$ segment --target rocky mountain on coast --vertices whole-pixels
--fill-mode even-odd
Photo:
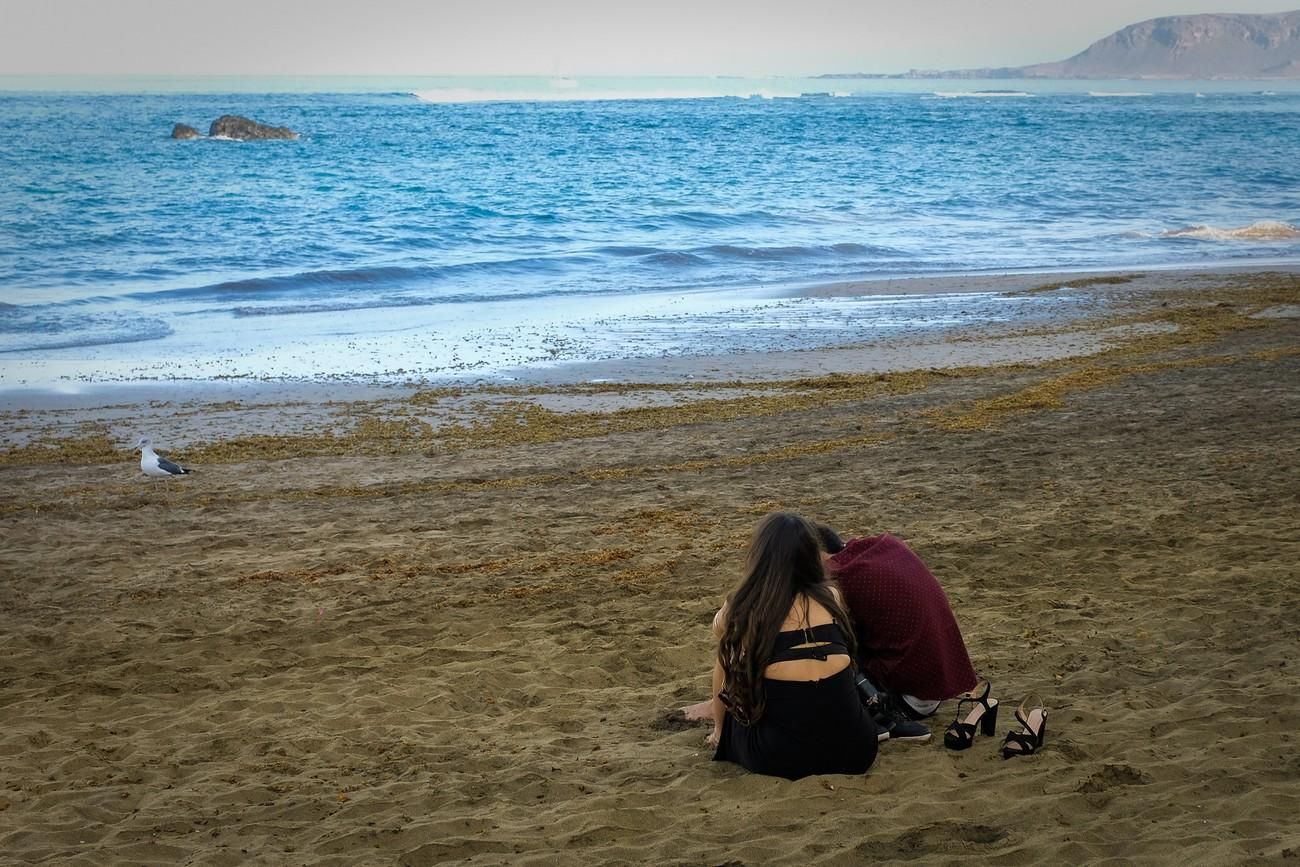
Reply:
[[[1160,17],[1130,25],[1098,41],[1067,60],[1025,66],[955,70],[914,70],[900,75],[830,76],[826,77],[918,78],[1187,79],[1300,79],[1300,10],[1269,14],[1216,13]]]

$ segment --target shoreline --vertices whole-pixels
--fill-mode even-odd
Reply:
[[[1087,269],[1031,269],[991,273],[977,271],[953,274],[879,277],[834,281],[807,286],[798,290],[799,294],[814,297],[858,294],[862,288],[885,286],[892,292],[900,294],[931,294],[944,291],[965,291],[1009,293],[1043,289],[1049,284],[1060,283],[1084,284],[1093,283],[1103,284],[1116,278],[1134,278],[1150,285],[1169,280],[1180,281],[1220,278],[1263,273],[1300,273],[1300,259],[1284,257],[1260,262],[1243,263],[1225,262],[1191,267],[1179,264],[1152,265],[1117,268],[1106,267]]]
[[[998,284],[1004,290],[1047,297],[1069,295],[1069,303],[1047,310],[1065,314],[941,328],[900,329],[864,342],[828,347],[794,347],[775,351],[607,360],[518,369],[491,380],[379,382],[334,379],[298,382],[252,380],[111,384],[73,394],[0,393],[0,464],[82,461],[120,462],[140,436],[150,436],[158,447],[185,462],[345,454],[349,451],[434,451],[524,435],[535,421],[548,436],[562,436],[569,425],[588,426],[593,432],[626,424],[639,426],[681,415],[707,418],[714,413],[747,412],[748,405],[819,405],[818,388],[916,381],[1057,367],[1126,353],[1137,347],[1199,338],[1184,334],[1189,316],[1208,308],[1234,314],[1238,304],[1227,298],[1287,297],[1300,280],[1300,266],[1292,271],[1059,274],[1026,274]],[[1246,305],[1261,315],[1300,316],[1300,303],[1267,308],[1248,300]],[[820,292],[859,292],[859,284],[832,284],[809,288]],[[945,281],[941,287],[960,294],[970,286],[965,281]],[[911,288],[929,293],[937,287],[928,280]]]
[[[773,346],[766,349],[655,355],[505,367],[492,376],[454,375],[421,376],[338,374],[291,378],[227,376],[212,379],[172,377],[109,381],[65,381],[34,386],[0,386],[0,411],[91,409],[104,406],[184,401],[315,402],[322,400],[372,400],[429,388],[490,389],[516,386],[575,385],[587,382],[662,382],[784,378],[804,368],[827,373],[858,369],[896,371],[914,363],[921,367],[1042,360],[1090,350],[1096,342],[1034,340],[1017,347],[1009,338],[1003,347],[983,354],[960,349],[951,360],[944,357],[949,333],[972,333],[991,339],[1012,331],[1017,327],[966,322],[952,328],[921,326],[881,332],[865,341],[851,340],[806,348]],[[1095,290],[1098,304],[1115,304],[1115,297],[1173,286],[1197,289],[1212,281],[1272,273],[1300,274],[1300,261],[1245,265],[1226,265],[1204,268],[1168,268],[1006,272],[870,278],[797,286],[782,284],[745,290],[746,295],[790,300],[952,296],[968,293],[995,296],[1037,294],[1047,299],[1056,285]],[[36,368],[64,363],[34,361]]]

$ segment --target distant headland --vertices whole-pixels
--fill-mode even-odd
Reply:
[[[818,76],[829,79],[872,78],[1067,79],[1300,79],[1300,10],[1269,14],[1202,14],[1159,17],[1128,26],[1098,41],[1067,60],[1023,66],[950,70],[914,70],[899,74],[849,73]]]

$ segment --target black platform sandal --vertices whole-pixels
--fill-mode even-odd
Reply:
[[[1034,754],[1044,743],[1048,711],[1040,699],[1031,695],[1021,703],[1014,716],[1023,728],[1022,732],[1012,731],[1007,734],[1002,747],[1002,755],[1005,760],[1015,756]]]
[[[944,733],[944,747],[955,750],[966,750],[974,743],[977,727],[981,728],[984,735],[990,736],[995,732],[998,706],[998,700],[989,698],[991,685],[985,680],[982,692],[976,696],[974,689],[959,698],[955,720]],[[966,708],[970,709],[963,720],[963,710]]]

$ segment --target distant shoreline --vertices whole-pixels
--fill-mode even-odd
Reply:
[[[1207,76],[1169,75],[1063,75],[1053,76],[1028,74],[1014,70],[973,70],[967,73],[958,70],[936,71],[913,70],[903,73],[825,73],[814,77],[821,80],[905,80],[946,81],[1070,81],[1085,82],[1108,81],[1181,82],[1259,82],[1263,83],[1294,82],[1298,80],[1296,76],[1272,76],[1219,74]]]
[[[1292,81],[1300,79],[1300,41],[1296,37],[1300,11],[1269,13],[1210,13],[1162,16],[1131,24],[1095,41],[1082,51],[1064,60],[1026,65],[953,69],[915,68],[896,77],[928,79],[1030,80],[1043,79],[1099,80],[1125,78],[1132,80],[1217,80]],[[828,74],[829,79],[892,77],[869,73]]]
[[[767,76],[576,76],[555,90],[555,95],[574,102],[589,99],[588,88],[604,91],[626,88],[627,98],[635,98],[638,89],[665,93],[657,98],[721,98],[743,96],[742,91],[758,93],[767,88],[784,88],[780,95],[792,96],[823,91],[828,82],[858,83],[870,88],[852,95],[863,96],[928,92],[933,83],[947,81],[967,86],[980,81],[996,82],[1015,81],[1022,86],[1056,88],[1042,92],[1083,92],[1100,82],[1141,82],[1146,85],[1181,89],[1195,84],[1219,92],[1239,92],[1230,88],[1254,83],[1300,90],[1300,79],[1256,78],[1113,77],[979,76],[914,70],[896,73],[832,73]],[[194,75],[10,75],[0,75],[0,93],[33,93],[98,95],[158,94],[319,94],[410,95],[423,89],[462,88],[470,84],[499,89],[503,84],[522,89],[520,101],[529,101],[526,95],[548,91],[556,78],[549,76],[490,76]],[[686,95],[675,97],[663,87],[681,87]]]

